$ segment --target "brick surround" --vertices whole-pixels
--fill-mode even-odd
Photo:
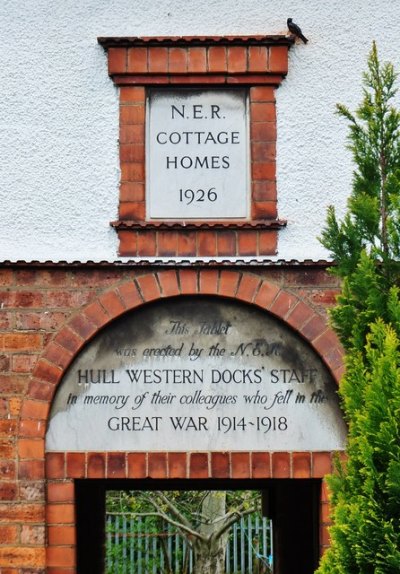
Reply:
[[[314,348],[338,382],[343,371],[342,351],[334,334],[327,325],[326,312],[338,291],[337,281],[322,268],[310,267],[247,269],[228,269],[221,267],[202,269],[179,268],[137,269],[111,266],[85,267],[8,266],[0,270],[0,361],[2,373],[0,377],[0,434],[2,458],[0,466],[0,574],[75,574],[75,515],[74,480],[79,478],[204,479],[322,478],[332,470],[332,452],[194,452],[143,453],[125,452],[45,453],[44,438],[52,399],[65,370],[78,352],[99,330],[121,314],[157,299],[195,294],[231,298],[254,305],[276,316],[289,325]],[[327,490],[323,482],[321,505],[321,548],[328,544],[327,526],[329,522]]]
[[[205,257],[269,256],[277,252],[277,231],[287,223],[278,219],[276,179],[276,121],[275,90],[288,72],[288,50],[294,38],[283,36],[249,36],[251,37],[183,38],[99,38],[99,42],[108,51],[108,73],[119,88],[120,104],[120,167],[121,173],[119,207],[119,219],[110,224],[117,230],[119,241],[120,256]],[[173,221],[155,222],[146,220],[145,151],[146,91],[151,86],[164,87],[246,87],[249,93],[250,113],[251,203],[249,220],[199,221]]]

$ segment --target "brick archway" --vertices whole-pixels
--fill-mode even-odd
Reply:
[[[48,345],[35,367],[27,396],[23,399],[18,436],[18,473],[20,477],[33,476],[47,479],[46,523],[48,531],[47,565],[50,571],[65,568],[64,572],[75,573],[75,506],[73,480],[81,478],[169,478],[173,479],[244,478],[321,478],[332,470],[332,453],[328,452],[211,452],[153,452],[146,453],[124,452],[52,452],[45,455],[45,432],[53,396],[66,370],[77,354],[101,329],[121,315],[150,302],[163,298],[191,295],[208,295],[228,298],[254,305],[278,317],[303,337],[322,359],[337,383],[343,371],[342,350],[336,336],[323,319],[313,308],[296,295],[276,284],[245,271],[209,269],[201,270],[187,269],[171,270],[167,269],[143,274],[130,281],[125,281],[106,291],[93,302],[74,315]],[[327,499],[323,487],[321,512],[322,516],[321,545],[327,545],[326,515]]]
[[[343,372],[343,351],[337,338],[324,319],[296,295],[274,283],[247,272],[218,270],[199,270],[181,269],[157,271],[142,275],[132,281],[126,281],[114,288],[107,291],[71,319],[48,345],[35,367],[28,393],[23,402],[19,430],[21,440],[28,437],[37,440],[44,437],[47,418],[54,393],[65,371],[76,355],[103,327],[121,315],[142,305],[158,299],[182,295],[209,295],[232,298],[242,302],[253,304],[277,317],[290,326],[305,339],[321,358],[338,383]],[[32,434],[33,426],[37,429],[37,434]]]

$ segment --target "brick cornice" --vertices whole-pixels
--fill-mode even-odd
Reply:
[[[288,51],[294,40],[292,36],[276,35],[265,36],[175,37],[99,37],[98,42],[108,53],[108,72],[116,85],[192,85],[201,84],[224,85],[228,84],[255,85],[269,85],[278,86],[288,71]]]
[[[224,221],[191,221],[185,222],[185,230],[204,228],[205,229],[213,228],[214,229],[259,229],[272,228],[277,229],[287,226],[287,220],[270,219],[272,220],[258,220],[240,222]],[[143,222],[132,220],[118,220],[110,223],[111,226],[117,229],[139,229],[143,228],[150,229],[173,229],[175,228],[181,230],[182,226],[182,221]]]
[[[291,46],[294,42],[294,37],[291,35],[257,35],[231,36],[170,36],[148,37],[98,37],[98,42],[103,48],[145,46],[153,47],[166,46],[192,46],[235,45],[284,45]]]

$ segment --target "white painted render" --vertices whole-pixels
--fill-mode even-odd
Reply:
[[[373,38],[377,41],[381,59],[392,61],[400,71],[398,28],[400,17],[400,0],[206,0],[3,0],[0,4],[0,260],[117,261],[118,237],[108,222],[117,219],[119,172],[118,149],[118,93],[107,73],[107,56],[97,42],[97,36],[236,35],[286,33],[286,18],[293,17],[310,40],[308,45],[297,44],[290,49],[289,74],[277,92],[278,128],[277,164],[279,216],[288,220],[287,228],[279,232],[279,259],[296,260],[327,258],[327,254],[317,240],[325,220],[326,207],[333,203],[342,211],[350,190],[352,167],[346,144],[346,124],[334,114],[336,102],[347,103],[353,110],[361,98],[361,76]]]

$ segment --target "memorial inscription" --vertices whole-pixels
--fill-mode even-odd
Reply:
[[[325,367],[303,340],[270,316],[254,308],[208,298],[189,298],[151,305],[124,317],[106,329],[79,355],[65,375],[53,404],[47,438],[47,450],[133,450],[137,451],[178,450],[339,450],[344,448],[346,430],[339,408],[334,383]]]
[[[150,92],[148,101],[147,142],[147,201],[149,218],[182,219],[245,218],[248,214],[249,169],[248,165],[249,149],[247,122],[247,98],[245,90],[220,90],[178,89],[174,90],[154,90]]]

